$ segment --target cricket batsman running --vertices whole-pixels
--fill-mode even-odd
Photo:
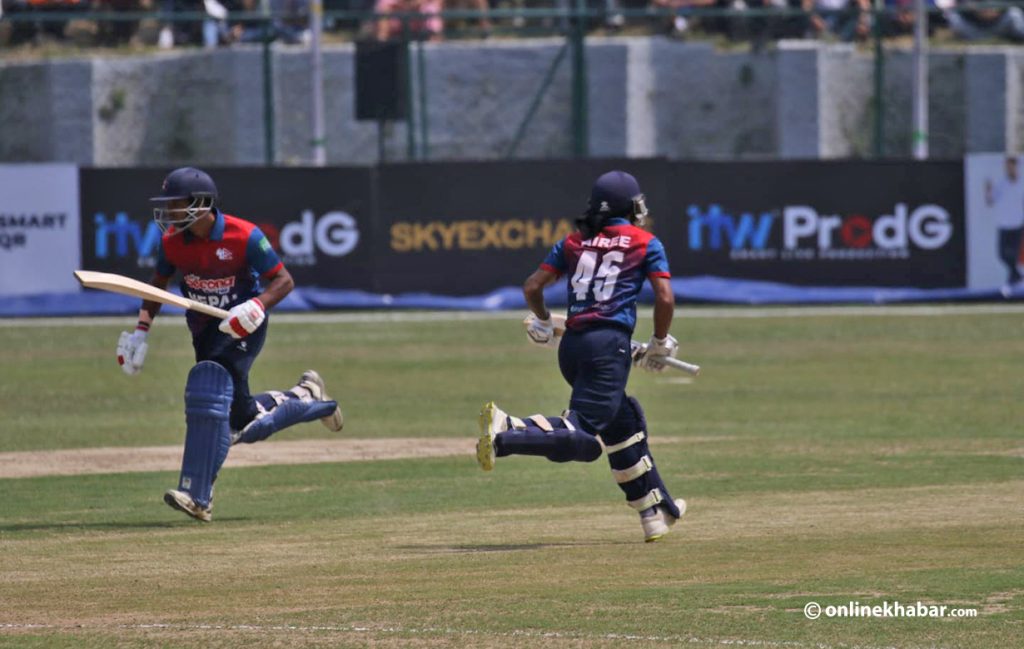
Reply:
[[[152,285],[164,290],[175,273],[181,272],[180,292],[187,298],[229,310],[229,316],[221,321],[194,311],[187,312],[187,323],[191,331],[196,363],[189,373],[185,388],[186,439],[178,488],[165,492],[165,503],[201,521],[212,521],[212,486],[232,444],[257,442],[293,424],[319,419],[330,431],[340,431],[344,422],[339,405],[326,395],[323,380],[313,369],[304,372],[297,385],[286,391],[250,394],[247,374],[265,342],[268,325],[267,311],[283,300],[295,284],[263,233],[254,224],[221,212],[216,206],[219,194],[211,177],[199,169],[186,167],[174,170],[164,179],[160,196],[153,198],[154,218],[163,232]],[[147,349],[146,336],[162,304],[147,300],[142,303],[134,333],[122,332],[117,349],[117,359],[124,372],[132,376],[142,369]]]
[[[649,449],[647,423],[639,402],[624,392],[633,362],[650,371],[664,371],[665,365],[660,360],[677,354],[677,341],[669,334],[674,308],[669,269],[663,245],[656,237],[639,227],[648,213],[636,178],[622,171],[612,171],[599,177],[593,186],[587,211],[577,221],[578,230],[555,245],[541,265],[525,282],[524,295],[534,318],[526,331],[533,342],[543,345],[551,341],[555,331],[543,295],[544,288],[566,275],[569,304],[566,329],[559,346],[558,357],[561,373],[572,389],[568,410],[557,416],[535,415],[523,418],[508,415],[491,402],[481,409],[477,459],[483,471],[493,470],[495,458],[518,454],[541,456],[555,462],[579,461],[590,462],[601,456],[603,440],[614,479],[625,494],[629,506],[638,511],[646,542],[661,540],[686,509],[685,500],[672,498],[660,477]],[[636,300],[645,278],[649,279],[655,292],[654,332],[646,348],[634,357],[631,353],[631,336],[636,324]]]

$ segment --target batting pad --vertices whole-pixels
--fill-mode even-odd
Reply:
[[[188,492],[196,503],[207,508],[211,500],[213,482],[227,455],[231,437],[229,418],[233,392],[232,380],[226,369],[217,363],[210,361],[202,361],[193,367],[188,376],[185,391],[186,437],[179,489]]]
[[[632,397],[627,397],[615,419],[609,427],[602,433],[602,437],[613,477],[624,494],[630,506],[641,511],[658,504],[677,519],[681,514],[660,476],[648,446],[646,417],[638,401]]]
[[[331,415],[337,407],[337,402],[332,400],[322,401],[304,401],[300,399],[288,399],[269,411],[261,414],[243,429],[238,440],[241,443],[253,443],[266,439],[276,432],[298,423],[314,421]]]

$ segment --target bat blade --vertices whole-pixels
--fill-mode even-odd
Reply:
[[[83,270],[75,270],[74,275],[83,287],[96,289],[140,298],[199,312],[222,319],[228,316],[228,311],[179,296],[140,281],[117,274]]]

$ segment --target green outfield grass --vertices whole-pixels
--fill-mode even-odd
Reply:
[[[644,544],[636,514],[626,507],[603,458],[592,464],[557,465],[537,458],[502,459],[492,474],[480,473],[472,456],[234,469],[228,464],[218,481],[214,523],[203,526],[164,506],[160,495],[176,482],[176,472],[0,479],[0,647],[468,647],[750,647],[788,649],[912,647],[1018,648],[1024,645],[1024,325],[1021,314],[983,315],[687,319],[683,310],[675,328],[685,358],[706,368],[696,383],[636,372],[629,388],[647,408],[655,458],[671,490],[691,503],[686,517],[661,544]],[[568,395],[550,351],[529,348],[515,315],[504,320],[411,323],[275,324],[251,378],[254,389],[287,388],[308,367],[316,367],[345,407],[347,438],[474,437],[478,407],[491,398],[516,414],[561,411]],[[183,324],[169,315],[154,328],[146,369],[128,378],[114,364],[117,326],[0,328],[0,452],[182,443],[182,386],[193,356]],[[979,609],[972,619],[805,619],[805,603],[877,605],[895,601]],[[281,434],[281,440],[327,437],[323,427],[307,425]]]

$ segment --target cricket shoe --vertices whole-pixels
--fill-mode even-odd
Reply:
[[[320,375],[314,370],[310,369],[303,373],[297,385],[297,386],[305,389],[313,400],[320,401],[326,401],[333,400],[326,394],[325,385]],[[320,419],[321,423],[327,428],[333,432],[337,432],[342,430],[344,422],[343,414],[339,405],[331,414]]]
[[[640,513],[645,542],[655,542],[667,535],[671,528],[676,522],[678,518],[671,515],[663,508],[658,506],[654,506]],[[684,499],[679,498],[674,501],[680,512],[680,517],[685,513],[687,505]]]
[[[476,447],[476,457],[481,468],[485,471],[490,471],[494,468],[496,456],[495,449],[495,441],[497,434],[508,430],[508,417],[506,413],[496,406],[495,402],[487,402],[480,411],[479,420],[480,435]]]
[[[164,494],[164,502],[173,508],[183,512],[196,519],[203,522],[211,522],[212,518],[212,505],[204,508],[194,501],[190,494],[179,490],[171,489]]]

